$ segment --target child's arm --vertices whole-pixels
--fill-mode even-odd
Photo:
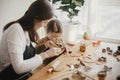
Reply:
[[[70,48],[64,40],[62,38],[63,43],[63,47],[67,48],[66,49],[66,52],[71,52]]]

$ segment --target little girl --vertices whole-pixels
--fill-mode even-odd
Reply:
[[[36,47],[38,53],[43,52],[51,48],[49,47],[47,47],[43,49],[39,47],[41,45],[46,43],[47,44],[46,42],[50,40],[52,40],[57,46],[57,48],[53,48],[59,51],[58,52],[62,53],[66,51],[68,52],[69,51],[69,47],[68,46],[62,38],[62,31],[63,33],[62,29],[62,25],[59,20],[55,19],[51,19],[53,20],[49,21],[46,27],[47,37],[43,38],[38,41],[38,45]],[[51,57],[53,58],[46,59],[44,62],[44,64],[47,64],[56,58],[58,57]]]

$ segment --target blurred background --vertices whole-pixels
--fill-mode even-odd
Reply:
[[[67,41],[72,41],[76,42],[80,39],[82,39],[82,35],[83,35],[86,31],[91,38],[92,39],[97,39],[111,41],[119,42],[120,44],[120,0],[50,0],[52,6],[53,6],[56,17],[57,18],[60,20],[63,25],[63,35],[64,39],[69,40]],[[5,25],[9,22],[17,19],[24,15],[25,11],[27,10],[29,6],[34,0],[0,0],[0,40],[2,35],[2,30]],[[61,6],[68,5],[69,1],[71,1],[73,2],[73,6],[72,7],[77,10],[78,10],[77,15],[72,15],[74,16],[68,15],[71,14],[65,11],[65,10],[63,11]],[[44,37],[46,35],[45,32],[44,28],[42,28],[38,30],[40,38]],[[76,1],[84,1],[84,3],[83,4],[75,2]],[[66,4],[60,3],[63,1],[67,1],[67,3]],[[72,9],[68,9],[68,10],[73,12]],[[80,6],[74,6],[74,4],[76,5],[76,4]]]

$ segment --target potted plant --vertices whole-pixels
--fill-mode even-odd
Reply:
[[[79,10],[80,12],[80,7],[84,4],[84,0],[53,0],[53,4],[57,3],[55,2],[60,2],[60,5],[58,9],[62,10],[63,12],[67,12],[68,14],[67,15],[71,22],[74,16],[78,16]]]
[[[56,4],[55,5],[57,4],[57,10],[62,10],[60,11],[68,13],[66,14],[68,18],[70,21],[66,23],[65,21],[63,29],[64,31],[63,32],[63,36],[65,40],[74,42],[76,40],[76,36],[79,23],[77,22],[73,22],[73,18],[74,16],[78,16],[79,10],[80,12],[80,7],[84,4],[84,0],[52,0],[52,4]],[[66,30],[68,31],[65,31]]]

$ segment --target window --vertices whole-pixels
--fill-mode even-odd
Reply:
[[[95,39],[94,38],[105,40],[117,41],[120,42],[120,35],[119,37],[120,33],[120,0],[85,0],[85,1],[84,5],[80,8],[79,16],[73,18],[73,21],[77,23],[78,27],[77,27],[76,31],[73,32],[76,33],[76,38],[78,39],[82,38],[82,36],[84,32],[88,32],[88,33],[91,37],[91,38]],[[60,5],[59,2],[56,4],[52,4],[55,11],[55,13],[58,19],[63,23],[64,29],[65,32],[69,30],[70,30],[72,29],[67,29],[65,28],[69,26],[66,26],[66,22],[68,25],[69,20],[67,16],[66,15],[67,13],[60,11],[62,10],[57,10],[57,9],[59,6]],[[72,33],[71,32],[68,36],[66,32],[67,37],[70,37]]]

